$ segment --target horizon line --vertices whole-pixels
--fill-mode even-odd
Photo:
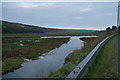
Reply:
[[[74,27],[76,28],[71,27],[67,28],[63,27],[47,27],[43,26],[46,28],[50,28],[59,29],[68,29],[81,30],[104,30],[106,29],[94,28],[80,28]]]

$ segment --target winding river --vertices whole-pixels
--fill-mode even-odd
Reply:
[[[84,42],[78,38],[85,37],[96,37],[94,36],[67,36],[65,37],[70,37],[70,40],[66,43],[65,43],[58,48],[56,48],[47,53],[45,54],[47,55],[40,56],[38,60],[28,61],[30,62],[25,62],[23,63],[21,68],[18,69],[13,71],[14,72],[10,72],[4,75],[3,78],[45,78],[52,72],[58,69],[62,66],[64,65],[64,61],[66,56],[73,52],[75,50],[82,48],[84,46]],[[44,38],[66,38],[64,37],[41,37]]]

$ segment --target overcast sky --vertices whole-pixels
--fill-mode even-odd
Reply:
[[[2,2],[2,19],[7,21],[16,22],[31,24],[37,25],[45,27],[52,27],[57,28],[55,27],[63,28],[80,29],[104,29],[109,26],[116,25],[117,23],[117,2]]]

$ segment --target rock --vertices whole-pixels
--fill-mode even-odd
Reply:
[[[20,44],[20,46],[25,46],[22,44]]]
[[[64,64],[70,64],[71,62],[70,57],[69,59],[69,54],[65,59]]]

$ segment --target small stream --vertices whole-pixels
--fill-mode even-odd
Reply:
[[[65,36],[67,37],[71,37],[70,38],[70,40],[66,43],[65,43],[58,48],[56,48],[47,53],[45,54],[47,55],[40,56],[38,60],[28,61],[30,62],[25,62],[21,65],[24,66],[16,70],[13,71],[15,72],[10,72],[4,75],[3,78],[45,78],[52,72],[58,69],[62,66],[64,65],[64,63],[65,57],[66,57],[75,50],[82,48],[84,46],[84,42],[78,38],[83,37],[97,37],[95,36],[70,36],[72,37],[68,36]],[[64,36],[62,37],[53,37],[56,38],[65,38]],[[41,37],[44,38],[54,38],[52,37]]]

